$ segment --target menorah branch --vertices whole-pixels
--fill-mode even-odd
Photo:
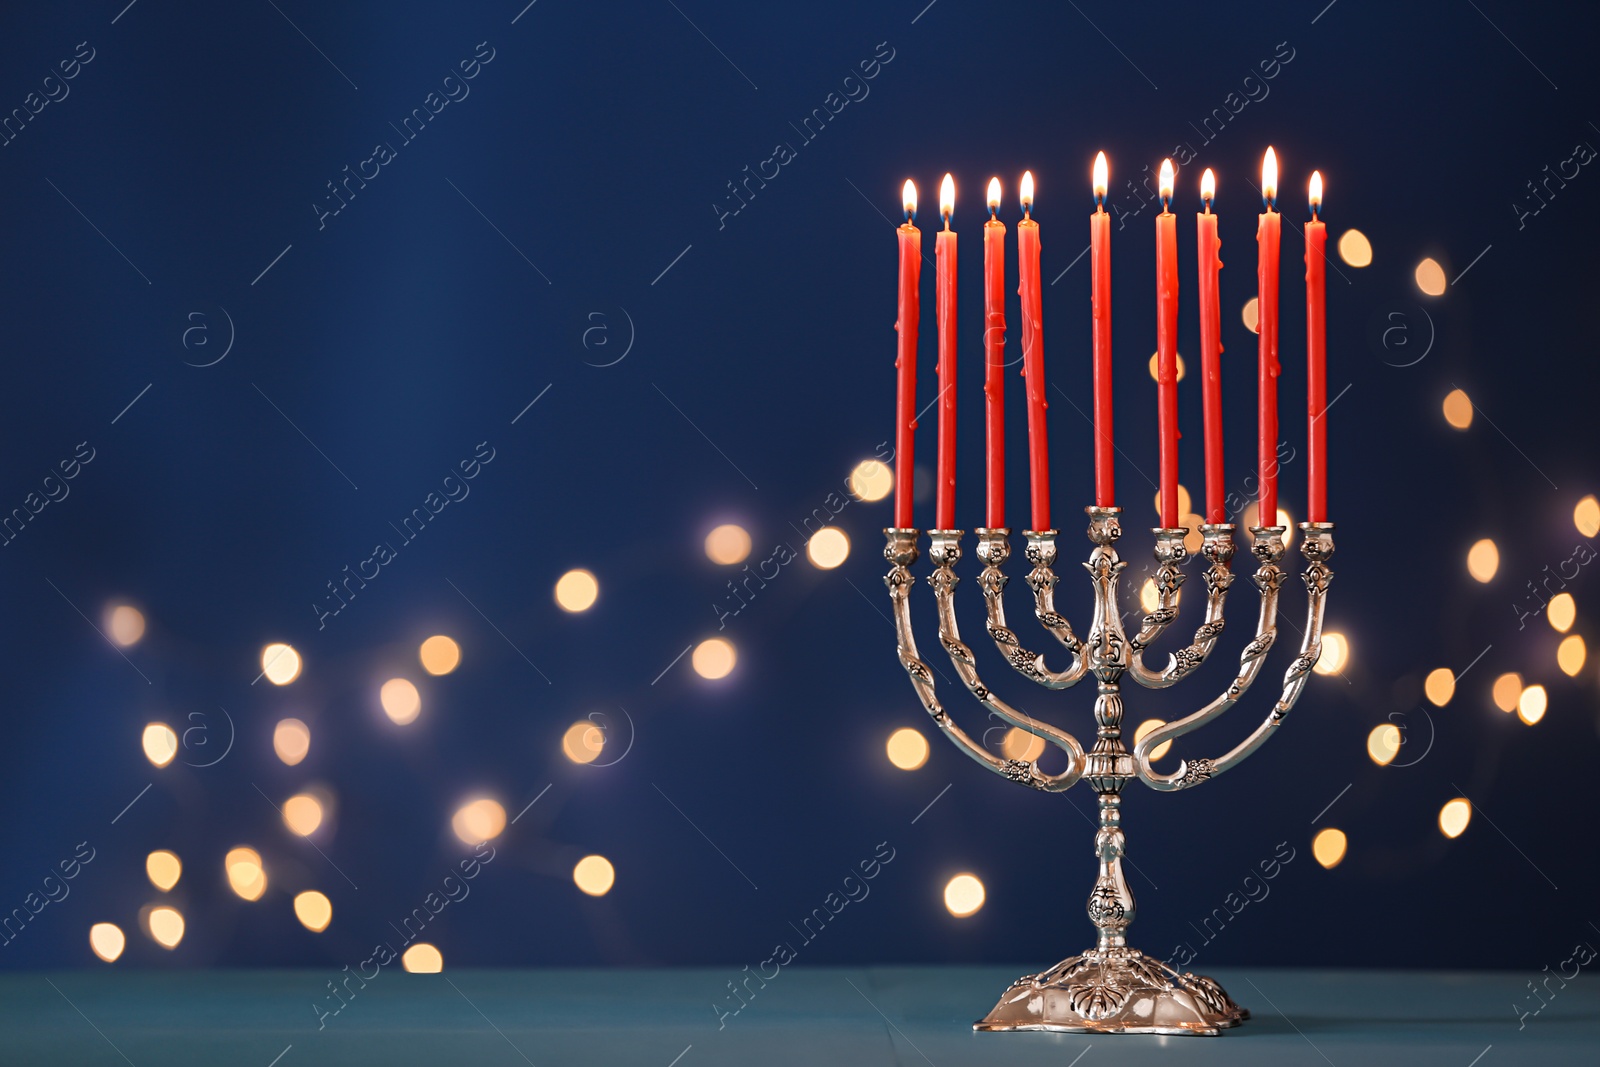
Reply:
[[[1087,673],[1087,659],[1081,653],[1082,646],[1065,620],[1054,611],[1053,598],[1048,591],[1056,580],[1053,572],[1036,564],[1029,580],[1036,593],[1036,615],[1072,653],[1072,659],[1065,670],[1053,671],[1047,666],[1043,655],[1034,653],[1023,647],[1017,635],[1007,625],[1002,594],[1009,580],[1002,570],[1010,555],[1009,529],[978,529],[977,556],[986,564],[979,580],[986,604],[988,633],[1010,666],[1024,676],[1049,689],[1065,689],[1079,682]],[[1042,603],[1038,591],[1041,587],[1047,590]],[[1053,540],[1048,555],[1054,560]],[[1030,541],[1039,535],[1029,532]]]

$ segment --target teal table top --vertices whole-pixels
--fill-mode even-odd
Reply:
[[[692,1067],[726,1064],[925,1064],[942,1067],[970,1064],[1299,1064],[1340,1067],[1487,1067],[1600,1063],[1600,984],[1589,974],[1564,982],[1553,974],[1216,969],[1213,974],[1254,1018],[1217,1038],[972,1033],[971,1025],[1025,967],[787,968],[738,1006],[726,983],[744,976],[737,968],[634,970],[454,970],[423,976],[383,969],[368,983],[349,977],[340,1001],[329,994],[332,970],[16,972],[0,976],[0,1063],[7,1065],[246,1065],[250,1067],[309,1067],[313,1065],[630,1065]]]

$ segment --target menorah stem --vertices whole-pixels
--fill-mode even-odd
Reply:
[[[1098,794],[1099,826],[1094,846],[1099,860],[1099,874],[1087,905],[1089,917],[1098,930],[1097,948],[1101,950],[1126,947],[1126,930],[1135,916],[1136,906],[1122,869],[1122,858],[1125,852],[1125,840],[1120,821],[1120,782],[1116,789],[1104,791]]]

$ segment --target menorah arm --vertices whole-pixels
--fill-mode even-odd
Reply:
[[[1243,650],[1239,675],[1223,694],[1201,710],[1150,732],[1134,749],[1134,771],[1145,784],[1161,792],[1189,788],[1231,769],[1258,749],[1287,716],[1303,690],[1306,678],[1320,657],[1322,629],[1327,591],[1333,573],[1326,563],[1333,551],[1332,523],[1300,523],[1303,536],[1301,550],[1308,563],[1302,575],[1308,592],[1307,623],[1299,653],[1285,672],[1282,693],[1263,722],[1241,742],[1218,759],[1185,760],[1169,775],[1152,770],[1150,753],[1160,745],[1192,731],[1234,705],[1255,678],[1276,635],[1277,592],[1284,574],[1276,564],[1283,551],[1283,527],[1252,528],[1254,554],[1262,561],[1255,576],[1262,598],[1256,638]]]
[[[1183,541],[1187,528],[1159,528],[1154,531],[1156,543],[1158,605],[1155,611],[1145,616],[1139,632],[1129,643],[1130,655],[1129,672],[1136,682],[1148,688],[1165,688],[1191,673],[1205,662],[1224,627],[1224,600],[1233,580],[1230,565],[1234,550],[1232,524],[1205,524],[1200,527],[1203,537],[1202,553],[1210,565],[1203,577],[1208,589],[1205,615],[1190,645],[1168,656],[1167,664],[1161,670],[1152,670],[1143,663],[1143,653],[1178,615],[1178,592],[1185,579],[1181,566],[1188,555]]]
[[[938,567],[930,578],[936,592],[940,619],[940,637],[962,681],[986,709],[1004,721],[1054,744],[1067,753],[1068,766],[1056,775],[1040,771],[1037,761],[1005,759],[993,754],[958,727],[938,701],[930,668],[919,658],[910,617],[909,596],[914,580],[909,569],[918,557],[917,530],[908,528],[887,528],[885,555],[891,566],[885,580],[892,600],[899,658],[923,706],[943,732],[969,757],[1002,777],[1044,791],[1063,791],[1076,783],[1083,773],[1086,758],[1080,744],[1071,735],[1022,713],[992,694],[977,675],[970,650],[960,641],[953,613],[952,594],[956,579],[951,567],[959,556],[959,531],[933,531],[931,553]]]
[[[1065,689],[1075,684],[1087,674],[1088,662],[1081,645],[1064,618],[1054,614],[1053,594],[1037,609],[1042,621],[1050,618],[1047,628],[1059,618],[1059,631],[1051,630],[1073,654],[1067,669],[1059,671],[1049,669],[1042,654],[1036,654],[1023,647],[1017,635],[1007,625],[1003,601],[1003,591],[1009,580],[1002,570],[1010,554],[1009,530],[981,528],[977,532],[978,539],[977,554],[985,565],[979,581],[985,599],[987,616],[987,632],[1009,665],[1020,673],[1048,689]],[[1030,544],[1039,536],[1029,532]],[[1055,582],[1051,571],[1047,586]]]

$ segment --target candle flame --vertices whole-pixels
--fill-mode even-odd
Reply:
[[[1001,187],[997,177],[992,177],[987,188],[987,203],[991,213],[995,212],[1000,205],[1002,197],[1001,194]]]
[[[1264,202],[1270,207],[1275,203],[1278,183],[1278,165],[1276,156],[1273,148],[1269,146],[1266,151],[1263,161],[1262,172],[1262,191]]]
[[[1107,193],[1109,183],[1108,166],[1105,152],[1098,152],[1093,165],[1093,184],[1094,194],[1097,202],[1103,201]]]
[[[1164,207],[1169,204],[1172,198],[1175,181],[1175,175],[1172,162],[1170,158],[1163,160],[1160,169],[1158,182],[1160,194]]]
[[[1310,181],[1310,188],[1309,197],[1311,209],[1314,214],[1318,212],[1322,203],[1323,195],[1323,181],[1319,171],[1313,171]]]
[[[940,214],[947,222],[953,213],[954,200],[955,196],[953,178],[948,172],[941,181],[939,198]]]
[[[908,220],[914,218],[917,208],[917,192],[913,181],[908,178],[903,188],[903,207]]]
[[[1214,173],[1211,168],[1207,168],[1202,175],[1201,184],[1201,198],[1209,204],[1214,199],[1216,182]]]
[[[1020,183],[1020,198],[1022,206],[1025,212],[1030,212],[1034,198],[1034,181],[1031,171],[1025,171]]]

